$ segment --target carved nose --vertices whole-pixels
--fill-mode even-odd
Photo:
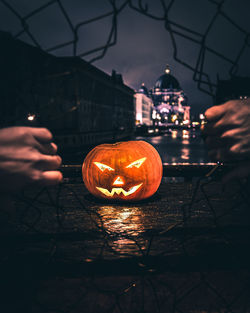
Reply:
[[[124,183],[123,179],[119,176],[117,177],[116,177],[115,181],[113,183],[114,186],[124,185]]]

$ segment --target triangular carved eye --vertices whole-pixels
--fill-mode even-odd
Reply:
[[[114,171],[114,169],[104,164],[97,162],[92,162],[102,171],[104,171],[106,169],[110,171]]]
[[[139,159],[135,161],[127,166],[126,167],[126,168],[130,168],[134,167],[139,168],[144,162],[147,158],[145,157],[140,159]]]

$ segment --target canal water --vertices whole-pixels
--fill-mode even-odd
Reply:
[[[209,162],[207,151],[199,130],[192,129],[188,130],[176,129],[172,129],[158,135],[154,134],[150,134],[146,136],[137,136],[129,140],[143,140],[153,145],[159,153],[161,157],[163,163],[168,163],[172,164],[179,163],[196,163],[200,164]],[[94,147],[87,147],[83,149],[72,152],[62,153],[64,154],[58,153],[62,156],[63,164],[82,164],[83,161],[88,152]]]
[[[164,134],[159,136],[142,136],[134,138],[137,140],[142,140],[146,141],[151,144],[156,148],[160,155],[162,159],[163,163],[169,163],[173,164],[178,163],[200,163],[198,164],[206,163],[210,161],[208,155],[206,147],[202,138],[199,130],[179,130],[175,129],[171,130]]]

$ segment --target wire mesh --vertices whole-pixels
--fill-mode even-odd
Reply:
[[[80,172],[73,178],[65,178],[64,182],[57,187],[26,191],[16,197],[14,209],[2,213],[2,231],[1,267],[4,274],[2,282],[4,288],[15,281],[15,288],[10,292],[13,297],[19,296],[15,303],[7,302],[11,313],[23,306],[37,312],[100,312],[250,312],[249,261],[249,204],[248,193],[250,181],[239,181],[225,185],[220,182],[222,165],[217,167],[203,176],[192,182],[162,184],[156,195],[147,201],[123,204],[101,201],[91,197],[81,182]]]
[[[217,168],[211,173],[201,177],[196,183],[162,184],[157,195],[148,201],[138,204],[116,205],[95,200],[89,195],[81,182],[68,180],[57,187],[37,190],[28,190],[16,196],[14,204],[1,208],[1,311],[10,312],[91,312],[250,312],[249,257],[249,205],[248,193],[250,180],[238,181],[228,185],[222,185]],[[6,0],[0,2],[20,21],[21,29],[15,34],[15,38],[19,38],[25,33],[35,46],[44,48],[33,33],[28,21],[54,4],[58,7],[71,31],[72,39],[45,49],[50,52],[67,47],[71,47],[73,56],[90,57],[90,63],[104,57],[110,47],[116,44],[118,33],[117,21],[122,11],[127,7],[149,18],[161,21],[170,35],[174,52],[174,59],[193,72],[193,77],[199,89],[214,96],[216,84],[205,70],[205,64],[207,53],[215,55],[230,65],[230,75],[236,74],[238,66],[243,54],[249,47],[249,32],[242,28],[228,15],[223,11],[224,1],[208,1],[215,7],[215,13],[204,33],[197,32],[182,25],[169,18],[175,0],[171,0],[168,4],[163,0],[158,1],[162,9],[161,15],[154,15],[145,1],[121,1],[109,0],[111,10],[93,18],[74,23],[60,0],[49,1],[24,16]],[[222,54],[208,44],[207,38],[219,17],[223,17],[245,37],[237,55],[234,59]],[[79,51],[79,32],[85,25],[93,23],[108,17],[112,19],[105,44],[86,51]],[[179,56],[176,38],[184,38],[200,46],[199,56],[194,67]]]
[[[212,0],[205,1],[213,6],[214,13],[211,17],[210,21],[203,32],[196,30],[176,22],[174,18],[170,17],[175,5],[182,5],[176,0],[166,1],[162,0],[154,1],[154,5],[149,1],[137,0],[139,1],[126,0],[122,1],[112,0],[106,1],[110,5],[110,9],[92,18],[83,20],[75,24],[61,0],[50,0],[35,8],[25,15],[22,15],[16,7],[6,0],[1,0],[1,3],[20,21],[20,30],[13,36],[18,39],[25,34],[30,42],[34,45],[48,52],[53,52],[70,46],[73,56],[88,57],[90,63],[94,62],[104,57],[109,49],[116,44],[119,34],[117,21],[122,12],[127,8],[156,21],[162,22],[167,32],[169,33],[173,49],[173,59],[183,66],[193,72],[193,78],[200,90],[214,97],[217,84],[208,72],[205,63],[210,54],[228,64],[230,76],[236,75],[239,69],[238,67],[243,55],[249,48],[249,31],[240,26],[224,9],[225,0],[218,1]],[[31,19],[38,18],[40,13],[45,13],[49,10],[51,6],[57,7],[58,13],[62,15],[67,26],[71,34],[71,39],[66,41],[62,41],[58,44],[45,48],[43,46],[32,30]],[[221,53],[208,38],[216,26],[218,19],[222,19],[228,23],[233,29],[239,32],[239,36],[243,38],[242,43],[239,45],[238,52],[234,58],[226,54]],[[110,26],[107,30],[106,42],[105,43],[84,51],[79,51],[80,34],[82,29],[86,26],[91,24],[95,24],[108,18],[111,20]],[[195,64],[186,61],[180,54],[177,41],[180,37],[199,47],[199,52]],[[156,14],[151,8],[158,5],[160,13]]]

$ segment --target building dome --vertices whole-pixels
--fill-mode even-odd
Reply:
[[[167,67],[165,71],[165,74],[159,77],[155,84],[155,88],[164,89],[174,89],[179,90],[181,89],[180,85],[178,81],[175,77],[170,74],[170,69]]]

